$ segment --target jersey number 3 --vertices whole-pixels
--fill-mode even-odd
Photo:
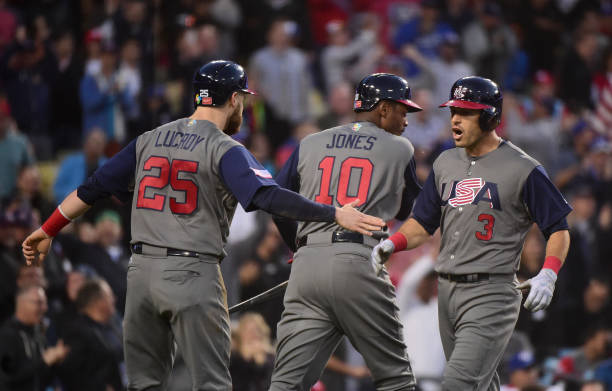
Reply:
[[[493,230],[495,219],[492,215],[483,213],[478,216],[478,221],[485,222],[484,227],[484,232],[476,231],[475,235],[477,239],[485,241],[491,240],[493,236]]]
[[[138,187],[138,191],[137,208],[141,208],[162,211],[165,205],[166,196],[161,194],[155,194],[151,197],[146,197],[146,192],[147,188],[158,189],[163,189],[169,184],[174,191],[184,192],[184,202],[178,202],[176,197],[170,197],[169,207],[173,214],[191,214],[197,208],[198,190],[196,183],[189,179],[183,179],[179,178],[180,172],[196,173],[198,169],[198,162],[185,160],[175,159],[171,163],[167,157],[151,156],[144,162],[143,171],[150,171],[155,168],[159,169],[159,175],[145,175],[141,180]]]
[[[341,206],[359,199],[359,203],[355,206],[360,206],[366,203],[369,191],[373,169],[373,164],[369,159],[363,158],[349,157],[343,161],[340,167],[340,172],[337,191],[336,192],[336,199]],[[327,156],[319,162],[318,169],[322,172],[319,192],[315,197],[315,201],[324,204],[332,205],[333,201],[333,197],[330,193],[332,171],[334,167],[335,156]],[[357,169],[361,170],[360,178],[356,196],[352,196],[348,194],[351,175],[353,169]]]

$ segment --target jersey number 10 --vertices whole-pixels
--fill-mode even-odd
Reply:
[[[143,171],[150,171],[155,168],[159,168],[159,175],[145,175],[141,180],[138,187],[138,191],[137,208],[150,209],[163,212],[166,200],[166,195],[158,194],[154,194],[153,197],[147,197],[146,192],[147,188],[163,190],[169,183],[173,190],[177,191],[184,192],[184,202],[178,202],[176,197],[170,197],[169,207],[173,214],[191,214],[197,208],[198,190],[196,183],[189,179],[179,179],[180,172],[196,173],[198,169],[198,162],[185,160],[175,159],[171,163],[167,157],[151,156],[144,162]]]
[[[373,169],[373,164],[369,159],[363,158],[349,157],[342,162],[340,166],[340,172],[336,197],[337,202],[342,206],[359,198],[360,202],[355,206],[360,206],[366,203],[369,191]],[[322,172],[319,192],[315,197],[315,201],[324,204],[332,205],[333,201],[333,197],[330,192],[332,173],[334,166],[335,156],[327,156],[319,162],[318,169]],[[360,169],[361,173],[356,197],[348,195],[350,177],[353,169]]]

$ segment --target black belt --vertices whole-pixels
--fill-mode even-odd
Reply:
[[[364,238],[362,234],[351,232],[336,231],[332,233],[331,240],[332,243],[353,243],[364,244]],[[297,240],[297,249],[306,245],[308,236],[304,236]]]
[[[489,280],[489,273],[458,274],[438,273],[438,276],[449,281],[454,282],[466,283],[477,282],[487,280]]]
[[[192,251],[181,250],[172,248],[165,248],[167,256],[171,256],[192,257],[197,258],[201,255],[199,253]],[[131,245],[132,252],[136,254],[143,254],[143,245],[140,241]],[[151,247],[157,247],[156,245]],[[157,248],[165,249],[161,247]]]

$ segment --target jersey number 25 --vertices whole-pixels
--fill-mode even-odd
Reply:
[[[349,157],[342,162],[340,166],[340,172],[336,196],[337,202],[342,206],[359,198],[360,201],[357,207],[366,203],[369,191],[373,169],[373,165],[371,161],[365,158]],[[318,169],[322,172],[319,192],[315,197],[315,201],[321,203],[331,205],[333,202],[333,197],[330,192],[332,173],[334,166],[335,156],[326,156],[319,162]],[[358,188],[356,196],[352,196],[348,194],[351,175],[353,169],[357,169],[361,170]]]
[[[151,197],[146,197],[146,192],[147,188],[163,190],[169,183],[174,191],[184,192],[184,202],[179,202],[176,197],[170,197],[169,207],[173,214],[191,214],[197,208],[198,190],[196,183],[189,179],[183,179],[179,178],[180,172],[196,173],[198,169],[198,162],[185,160],[175,159],[171,163],[167,157],[151,156],[144,162],[143,171],[150,171],[155,168],[159,169],[159,175],[145,175],[141,180],[138,187],[138,191],[137,208],[151,209],[158,211],[163,211],[166,203],[166,195],[156,193]]]

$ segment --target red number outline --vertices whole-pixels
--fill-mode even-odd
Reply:
[[[493,235],[493,230],[495,219],[493,215],[483,213],[478,216],[478,221],[482,222],[486,221],[486,224],[484,226],[485,232],[476,231],[475,234],[476,238],[483,241],[488,241],[492,239]]]

